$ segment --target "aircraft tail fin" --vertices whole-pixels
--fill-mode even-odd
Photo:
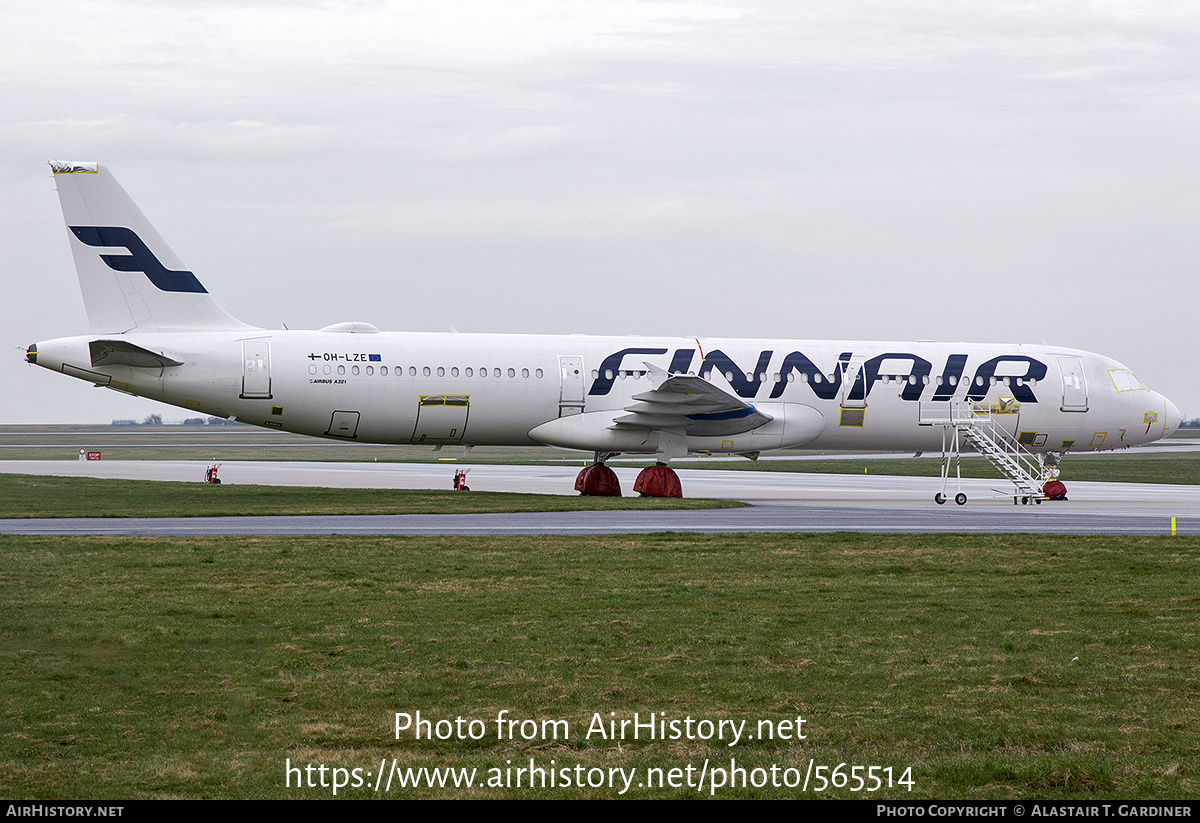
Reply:
[[[51,161],[52,167],[91,330],[97,333],[181,330],[205,331],[253,329],[225,312],[167,244],[108,170],[99,164]]]

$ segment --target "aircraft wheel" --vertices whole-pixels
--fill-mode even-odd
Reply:
[[[959,493],[956,495],[955,500],[956,504],[960,505],[964,505],[967,501],[967,497],[965,493]]]
[[[946,501],[946,496],[940,492],[935,494],[934,501],[939,505],[943,505]]]
[[[1042,501],[1042,499],[1040,498],[1035,498],[1035,502],[1037,505],[1041,505]]]

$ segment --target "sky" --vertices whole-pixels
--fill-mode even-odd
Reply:
[[[110,169],[192,271],[232,315],[265,328],[310,328],[361,320],[387,330],[1049,343],[1103,353],[1124,363],[1190,417],[1200,416],[1194,319],[1200,306],[1200,5],[1162,0],[1027,2],[852,0],[837,2],[544,2],[540,0],[405,2],[51,0],[0,5],[0,239],[4,246],[0,424],[107,422],[159,413],[170,422],[186,412],[91,386],[23,363],[25,345],[88,330],[48,160],[100,161]]]

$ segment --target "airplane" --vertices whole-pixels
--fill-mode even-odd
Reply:
[[[248,424],[335,440],[394,444],[550,446],[591,451],[595,460],[580,472],[575,489],[586,494],[620,494],[619,482],[605,461],[618,454],[655,455],[655,464],[641,473],[633,490],[650,496],[679,496],[682,489],[669,461],[694,453],[756,457],[763,451],[796,449],[943,452],[942,486],[935,502],[945,503],[951,460],[964,450],[979,450],[1012,481],[1014,504],[1059,497],[1056,465],[1062,454],[1139,446],[1167,436],[1181,424],[1180,411],[1170,400],[1143,385],[1125,365],[1099,354],[1045,345],[960,343],[384,332],[365,322],[341,322],[316,330],[266,330],[228,315],[172,250],[108,170],[98,163],[51,162],[91,330],[90,334],[35,343],[26,350],[26,362],[109,389]]]

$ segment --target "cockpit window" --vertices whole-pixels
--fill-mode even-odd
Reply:
[[[1141,390],[1147,390],[1145,386],[1127,369],[1112,369],[1107,372],[1114,385],[1117,392],[1121,392]]]

